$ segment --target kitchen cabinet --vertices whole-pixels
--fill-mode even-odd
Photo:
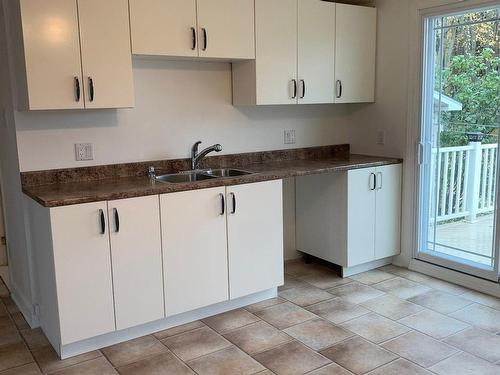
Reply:
[[[183,57],[198,57],[230,60],[235,59],[255,59],[254,22],[254,0],[130,0],[130,14],[132,49],[132,54],[139,55]]]
[[[336,4],[335,61],[336,103],[346,103],[371,102],[375,101],[375,78],[376,56],[376,8],[340,4]]]
[[[47,0],[41,8],[38,0],[19,0],[19,11],[21,20],[22,62],[25,71],[20,80],[22,89],[20,95],[21,109],[30,110],[101,108],[113,108],[132,107],[134,102],[132,66],[130,48],[128,6],[127,0],[110,0],[105,2],[97,0]]]
[[[345,273],[349,273],[351,268],[396,255],[400,253],[401,188],[402,167],[400,163],[381,167],[350,170],[346,172],[300,177],[296,178],[296,203],[297,249],[303,252],[342,266]]]
[[[206,189],[160,195],[162,231],[165,301],[167,317],[227,300],[229,300],[225,203],[225,187]]]
[[[115,330],[110,248],[108,226],[107,203],[103,202],[61,207],[50,209],[50,225],[51,231],[55,289],[57,301],[57,310],[59,315],[60,339],[62,345],[104,334]]]
[[[313,104],[318,103],[349,103],[374,101],[376,32],[376,9],[372,8],[335,3],[318,0],[255,0],[255,14],[256,58],[252,61],[240,61],[233,63],[233,105]]]
[[[158,196],[148,196],[136,198],[108,201],[109,229],[112,266],[114,298],[117,331],[123,329],[164,318],[163,276],[161,242],[159,200]]]
[[[284,280],[283,259],[283,225],[282,180],[227,187],[227,225],[230,299],[233,299],[278,286],[283,284]]]

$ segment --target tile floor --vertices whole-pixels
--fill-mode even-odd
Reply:
[[[374,375],[485,375],[500,374],[500,300],[439,280],[401,268],[389,266],[345,279],[339,278],[334,271],[320,264],[308,264],[298,261],[287,264],[285,285],[280,288],[280,296],[247,307],[64,360],[58,360],[40,329],[31,330],[4,289],[0,287],[0,375],[41,374],[79,375],[134,374],[208,374],[292,374],[337,375],[367,374]]]

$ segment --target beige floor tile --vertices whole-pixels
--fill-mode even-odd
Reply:
[[[37,363],[31,363],[26,365],[25,365],[8,370],[1,372],[1,375],[38,375],[42,374],[39,369],[39,367],[35,364]]]
[[[469,291],[467,288],[438,279],[434,278],[430,278],[428,279],[421,282],[421,283],[434,289],[456,295],[461,295]]]
[[[500,361],[500,336],[476,328],[472,328],[465,331],[460,332],[443,340],[447,343],[476,356],[491,362],[495,362]]]
[[[0,300],[0,317],[4,317],[4,316],[8,315],[8,312],[6,307],[1,299]]]
[[[292,338],[286,334],[267,323],[261,321],[230,332],[224,335],[224,337],[246,352],[253,355],[259,352],[265,351],[288,342],[292,340]]]
[[[392,362],[368,373],[367,375],[432,375],[432,373],[410,362],[403,359],[399,359]]]
[[[237,309],[231,311],[216,315],[202,320],[203,324],[204,323],[216,331],[222,334],[227,332],[261,320],[256,316],[244,309]]]
[[[20,330],[20,332],[30,350],[34,350],[42,348],[46,346],[51,345],[50,344],[40,327],[35,329]]]
[[[155,337],[161,340],[162,339],[173,336],[200,328],[205,326],[205,324],[200,321],[193,321],[195,322],[188,323],[168,329],[158,332],[154,334]]]
[[[23,342],[14,343],[0,346],[0,371],[24,365],[35,361],[29,351]]]
[[[21,312],[14,312],[16,313],[11,313],[11,316],[15,324],[19,330],[30,329],[30,326],[29,326]]]
[[[0,346],[12,344],[21,342],[22,338],[14,324],[13,326],[8,326],[0,328]]]
[[[248,312],[254,313],[268,307],[276,305],[282,303],[286,302],[286,300],[280,297],[275,297],[277,298],[273,298],[269,299],[253,304],[244,307]]]
[[[187,361],[231,346],[231,343],[214,331],[208,327],[203,327],[198,329],[162,340],[163,343],[176,355],[183,361]]]
[[[171,353],[169,352],[156,356],[150,357],[122,367],[118,367],[117,370],[121,375],[137,375],[141,374],[148,375],[186,375],[195,374],[188,366],[178,359]]]
[[[309,285],[294,288],[279,292],[279,296],[295,304],[303,307],[334,298],[335,297],[325,290]]]
[[[456,319],[428,310],[424,310],[418,313],[399,320],[399,322],[412,328],[437,339],[441,339],[465,329],[471,326]]]
[[[316,317],[314,314],[304,309],[289,302],[284,303],[269,307],[260,311],[255,314],[278,329],[284,329],[289,327],[303,322],[312,319]]]
[[[386,266],[379,268],[379,270],[397,275],[397,276],[416,282],[422,282],[427,280],[432,279],[432,277],[404,268],[395,266],[393,265],[388,265],[390,266]]]
[[[423,307],[409,302],[405,300],[399,298],[388,294],[383,296],[363,302],[361,305],[381,315],[391,319],[396,320],[400,319],[409,315],[411,315],[423,310]]]
[[[402,299],[408,299],[427,292],[431,290],[431,288],[407,279],[399,277],[373,285],[375,289],[376,288],[387,293],[394,295]]]
[[[384,292],[363,284],[357,282],[353,282],[348,284],[331,289],[328,290],[328,292],[336,296],[340,297],[344,300],[351,303],[358,304],[380,296],[384,295]]]
[[[413,331],[408,333],[387,342],[382,345],[385,348],[396,354],[409,360],[425,368],[429,367],[443,360],[458,352],[456,349],[450,346],[423,334]]]
[[[359,337],[354,337],[329,348],[321,352],[324,355],[343,367],[351,371],[356,374],[363,374],[392,361],[398,357],[386,350]]]
[[[338,286],[347,284],[353,281],[352,279],[348,278],[344,278],[340,277],[338,273],[334,270],[326,269],[322,269],[314,273],[300,277],[300,279],[312,285],[321,289],[327,289],[332,288]]]
[[[302,259],[296,259],[298,260],[286,261],[284,269],[286,274],[296,277],[300,277],[305,276],[309,274],[315,273],[326,269],[326,267],[317,263],[306,264]]]
[[[355,305],[340,298],[335,298],[335,299],[313,305],[306,308],[313,313],[326,319],[336,324],[339,324],[348,320],[350,320],[368,313],[371,311],[359,305]]]
[[[9,313],[13,314],[14,313],[19,312],[19,310],[17,306],[11,297],[4,297],[6,298],[2,298],[2,300],[6,307]]]
[[[284,332],[305,344],[309,347],[317,351],[326,348],[346,339],[354,335],[352,333],[321,318],[317,318],[285,329]]]
[[[477,304],[473,304],[451,314],[450,316],[471,324],[482,329],[495,333],[500,332],[500,311],[483,305]]]
[[[461,296],[474,302],[494,308],[500,310],[500,298],[495,297],[475,291],[469,291],[461,295]]]
[[[67,367],[61,370],[54,373],[54,375],[109,375],[118,374],[110,363],[104,357],[100,357],[89,361],[83,362],[73,366]]]
[[[281,291],[306,285],[308,284],[306,282],[299,279],[290,275],[285,274],[284,277],[284,285],[278,287],[278,290]]]
[[[350,278],[361,283],[370,285],[374,284],[391,279],[396,277],[395,275],[390,273],[384,272],[380,270],[372,270],[370,271],[369,271],[352,276]]]
[[[429,368],[433,372],[439,375],[496,375],[500,374],[500,368],[498,365],[494,365],[486,361],[466,353],[459,353]]]
[[[42,370],[43,373],[51,373],[59,370],[82,362],[91,360],[102,356],[101,351],[93,351],[66,359],[63,360],[59,359],[58,355],[51,346],[49,346],[36,350],[32,352],[35,359]]]
[[[309,373],[307,374],[310,375],[352,375],[353,373],[335,363],[333,363],[326,366]]]
[[[467,306],[473,303],[473,302],[464,298],[455,295],[440,291],[436,290],[433,290],[408,299],[409,301],[414,303],[444,314],[448,314],[458,310]]]
[[[310,349],[298,342],[295,341],[258,354],[253,357],[277,375],[287,375],[304,374],[321,367],[331,362],[330,360]]]
[[[234,346],[231,347],[206,355],[188,362],[188,365],[200,375],[250,375],[265,370],[265,368],[251,357]]]
[[[122,366],[139,360],[149,356],[159,355],[168,351],[166,347],[158,340],[154,336],[148,335],[111,346],[102,349],[102,352],[115,367]]]
[[[340,326],[363,337],[371,342],[380,343],[386,341],[409,331],[410,329],[407,327],[382,316],[373,313],[369,313],[360,317],[341,324]]]
[[[5,315],[0,317],[0,330],[1,328],[10,327],[16,327],[14,322],[10,317],[9,315]]]

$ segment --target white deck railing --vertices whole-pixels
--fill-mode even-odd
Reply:
[[[434,182],[433,200],[432,209],[438,222],[453,219],[465,218],[470,221],[475,221],[477,214],[492,212],[495,208],[496,176],[497,144],[482,144],[478,142],[472,142],[466,146],[438,148],[432,150],[431,169]]]

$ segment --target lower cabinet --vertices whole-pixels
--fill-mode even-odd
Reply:
[[[160,195],[163,250],[165,304],[167,316],[170,316],[220,302],[228,300],[228,282],[226,220],[224,204],[225,187],[213,188]]]
[[[402,166],[398,164],[372,168],[365,168],[347,171],[347,172],[298,177],[296,181],[296,238],[298,250],[331,262],[346,268],[353,267],[399,254],[400,250],[401,190]]]

